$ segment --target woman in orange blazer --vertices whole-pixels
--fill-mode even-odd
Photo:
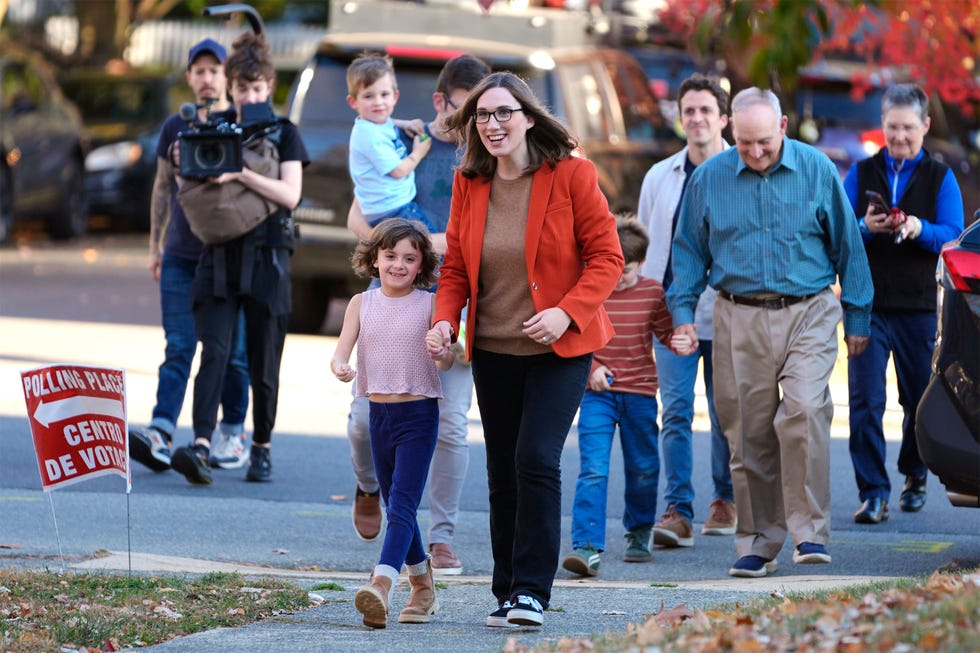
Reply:
[[[542,625],[559,557],[561,505],[559,461],[564,442],[586,386],[593,351],[602,348],[614,332],[602,305],[622,274],[624,262],[613,217],[598,186],[595,168],[589,161],[571,155],[577,143],[520,78],[510,73],[494,73],[485,78],[446,123],[466,141],[466,153],[455,176],[446,252],[441,271],[433,327],[447,345],[459,331],[460,316],[467,303],[466,354],[470,360],[486,441],[492,546],[494,561],[492,588],[498,607],[487,617],[487,626]]]

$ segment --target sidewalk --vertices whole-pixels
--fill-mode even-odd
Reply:
[[[692,609],[738,603],[779,593],[807,592],[883,579],[879,577],[797,575],[758,579],[726,579],[672,584],[668,587],[653,586],[647,581],[556,580],[551,605],[542,628],[497,629],[485,627],[485,616],[493,609],[487,576],[437,577],[437,597],[442,607],[430,624],[399,624],[396,615],[408,598],[408,582],[403,574],[396,592],[387,630],[375,630],[362,626],[360,614],[353,607],[353,595],[366,579],[365,575],[346,572],[292,570],[136,553],[131,559],[134,573],[175,574],[218,572],[238,573],[247,577],[270,576],[285,578],[307,589],[316,583],[331,582],[343,586],[343,590],[310,591],[315,606],[301,612],[274,616],[260,622],[233,629],[217,629],[134,650],[157,652],[235,653],[281,649],[291,651],[360,652],[374,648],[383,651],[425,651],[431,653],[502,651],[511,639],[525,647],[553,643],[564,637],[585,638],[608,632],[625,633],[628,623],[641,624],[648,615],[683,604]],[[113,551],[109,556],[72,565],[76,570],[121,572],[128,568],[127,553]]]

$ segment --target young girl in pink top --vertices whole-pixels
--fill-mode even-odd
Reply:
[[[423,544],[417,520],[417,512],[436,442],[439,421],[438,400],[442,395],[437,369],[450,369],[455,357],[438,336],[428,336],[435,296],[424,289],[435,284],[438,261],[426,229],[421,223],[393,217],[376,225],[368,240],[360,242],[353,257],[354,270],[360,275],[378,278],[381,286],[353,296],[346,311],[343,326],[330,368],[340,381],[356,381],[356,396],[367,396],[370,401],[370,437],[375,469],[386,509],[388,522],[379,563],[374,569],[370,583],[356,592],[355,605],[367,626],[385,629],[393,590],[403,563],[407,566],[411,588],[410,600],[399,616],[399,623],[426,623],[439,607],[435,595],[430,561]],[[357,370],[351,367],[348,360],[357,344]],[[430,351],[441,348],[441,354],[430,358]]]

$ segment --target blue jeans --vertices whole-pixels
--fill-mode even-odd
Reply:
[[[656,519],[656,507],[660,465],[658,451],[657,401],[655,397],[610,391],[596,392],[586,390],[580,407],[578,425],[578,436],[580,456],[580,471],[576,485],[572,517],[572,543],[574,548],[590,547],[601,551],[605,549],[607,491],[611,448],[617,425],[619,429],[625,476],[625,509],[622,524],[627,531],[652,527]]]
[[[694,413],[695,386],[698,370],[698,360],[703,358],[705,390],[711,427],[711,471],[714,491],[712,498],[733,501],[734,495],[729,465],[730,459],[729,444],[719,424],[715,410],[712,376],[712,344],[710,340],[701,340],[698,352],[689,356],[679,356],[655,339],[654,346],[662,406],[662,457],[666,482],[664,502],[689,520],[693,520],[693,508],[694,490],[692,482],[693,457],[692,446],[692,424]]]
[[[849,406],[850,435],[849,446],[861,502],[877,496],[888,501],[891,487],[885,463],[886,445],[882,422],[886,404],[886,372],[889,355],[893,355],[899,393],[899,402],[904,411],[901,446],[898,458],[898,471],[905,476],[926,477],[927,469],[919,456],[915,436],[915,411],[931,375],[931,361],[935,340],[937,318],[935,312],[893,313],[874,311],[871,316],[871,337],[866,350],[860,355],[848,360]]]
[[[428,470],[436,443],[439,420],[438,404],[436,398],[400,403],[388,403],[370,402],[370,430],[372,455],[383,501],[386,508],[388,525],[386,529],[379,562],[399,570],[403,564],[418,564],[427,558],[417,520],[417,512],[426,483]]]
[[[193,360],[198,344],[195,328],[195,321],[191,306],[191,288],[197,265],[197,261],[164,254],[162,259],[160,283],[162,319],[166,342],[164,362],[159,367],[156,403],[152,415],[151,426],[172,437],[184,399]],[[232,354],[225,374],[221,398],[222,408],[221,432],[229,434],[242,434],[249,400],[249,382],[245,344],[244,315],[239,313]]]

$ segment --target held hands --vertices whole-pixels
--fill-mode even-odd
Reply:
[[[339,380],[346,383],[352,381],[356,375],[356,371],[350,366],[348,362],[338,358],[333,358],[330,364],[331,370]]]
[[[455,359],[455,356],[450,346],[444,340],[442,332],[434,328],[426,333],[425,340],[427,351],[429,355],[437,364],[439,368],[445,370],[450,368]]]
[[[588,389],[595,392],[602,392],[611,390],[610,380],[613,379],[612,372],[605,365],[600,365],[594,370],[590,376],[588,384]]]
[[[552,307],[538,313],[523,323],[522,332],[528,337],[536,342],[546,345],[552,345],[566,332],[572,320],[562,308]]]
[[[448,351],[452,342],[451,337],[451,326],[448,321],[440,320],[434,324],[432,328],[428,331],[425,338],[427,351],[430,357],[437,362],[441,361],[445,356],[444,351]]]
[[[699,341],[696,334],[696,325],[692,323],[680,325],[676,327],[670,340],[670,348],[676,355],[685,356],[692,354],[699,348]]]

